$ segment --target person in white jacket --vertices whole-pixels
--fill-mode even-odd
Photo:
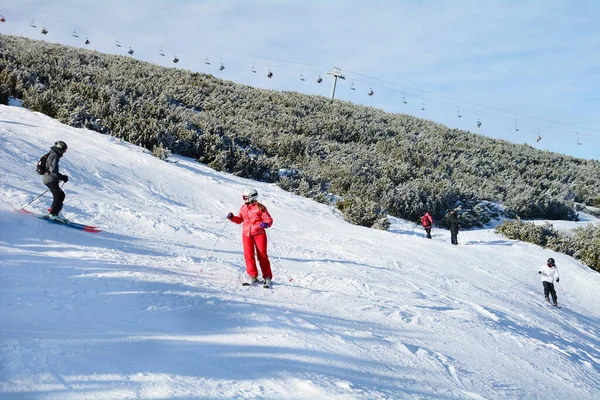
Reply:
[[[553,258],[549,258],[544,266],[542,266],[538,272],[541,276],[544,289],[545,300],[549,302],[549,297],[551,294],[554,306],[558,306],[557,301],[557,295],[554,286],[554,282],[559,282],[559,273]]]

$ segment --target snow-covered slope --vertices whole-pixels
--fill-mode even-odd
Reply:
[[[173,398],[226,399],[597,399],[600,392],[600,275],[567,256],[506,239],[486,229],[460,233],[461,246],[450,246],[448,231],[434,229],[433,240],[425,239],[421,228],[396,219],[388,232],[353,226],[343,221],[331,208],[287,193],[270,184],[258,183],[214,171],[187,158],[173,157],[177,164],[161,161],[139,148],[104,135],[67,127],[45,116],[21,108],[0,106],[0,398],[70,399]],[[244,269],[239,226],[226,222],[226,213],[240,209],[242,190],[254,186],[276,222],[269,231],[269,251],[275,275],[273,289],[240,286]],[[65,215],[73,220],[100,226],[104,232],[95,234],[78,231],[14,212],[46,189],[35,171],[35,162],[58,139],[70,144],[60,168],[67,174]],[[542,286],[536,272],[549,256],[556,258],[562,277],[558,291],[561,310],[552,309],[543,303]],[[51,202],[47,194],[27,208],[41,213]]]

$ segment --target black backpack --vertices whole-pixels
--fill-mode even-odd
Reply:
[[[49,153],[47,153],[41,157],[37,164],[36,170],[40,175],[44,175],[49,172],[47,169],[47,159],[49,155]]]

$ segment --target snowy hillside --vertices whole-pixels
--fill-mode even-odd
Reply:
[[[488,230],[461,232],[458,246],[451,246],[447,230],[433,229],[433,240],[426,240],[420,227],[396,219],[388,232],[349,225],[330,208],[268,185],[218,173],[187,158],[173,157],[178,163],[163,162],[139,148],[104,135],[67,127],[45,116],[21,108],[0,106],[0,398],[26,399],[424,399],[597,399],[600,392],[600,275],[567,256],[506,239]],[[239,211],[242,190],[254,186],[276,222],[268,232],[274,279],[273,289],[240,286],[244,271],[240,226],[227,222],[226,213]],[[38,159],[57,139],[66,141],[70,148],[61,161],[61,171],[69,176],[64,214],[73,220],[98,226],[104,231],[96,234],[79,231],[13,212],[45,190],[34,168]],[[551,309],[543,301],[542,286],[536,271],[548,257],[555,257],[562,276],[558,292],[562,310]],[[48,193],[27,209],[41,213],[51,204]]]

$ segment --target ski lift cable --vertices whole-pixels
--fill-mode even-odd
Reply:
[[[410,89],[416,91],[434,96],[440,97],[459,102],[472,105],[483,108],[495,110],[503,113],[515,115],[525,118],[533,119],[559,125],[567,126],[578,129],[583,129],[598,132],[600,133],[600,129],[587,128],[567,123],[545,119],[516,112],[502,109],[473,102],[467,101],[450,96],[440,94],[404,85],[378,78],[352,71],[344,69],[344,71],[365,77],[365,78],[377,80],[381,82]]]
[[[355,78],[350,78],[357,82],[358,82],[377,87],[390,91],[395,92],[410,100],[409,102],[416,104],[422,98],[428,102],[426,103],[440,104],[446,107],[456,107],[456,104],[450,101],[428,97],[419,96],[408,93],[405,91],[401,91],[385,86],[373,83],[368,81]],[[493,119],[513,124],[515,119],[504,115],[498,115],[499,110],[492,108],[484,109],[461,106],[461,115],[465,117],[465,111],[471,111],[479,115],[487,115],[486,119]],[[556,130],[555,128],[543,126],[525,121],[519,119],[519,128],[530,128],[534,130],[538,130],[544,132],[553,133],[553,136],[567,136],[575,137],[577,132],[568,130]],[[596,142],[600,142],[600,139],[593,139],[587,135],[586,140]]]

